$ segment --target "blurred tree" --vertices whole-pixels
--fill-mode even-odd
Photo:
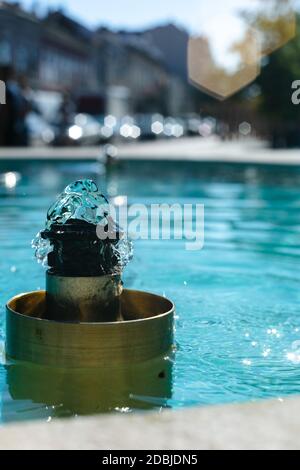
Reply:
[[[300,79],[300,37],[298,33],[290,42],[275,52],[265,59],[266,63],[262,70],[257,82],[261,90],[261,96],[258,105],[258,109],[268,117],[273,146],[300,146],[300,107],[292,103],[292,82]],[[297,15],[297,24],[300,28],[300,15]]]
[[[258,36],[261,47],[258,60],[262,59],[261,73],[252,85],[241,90],[223,103],[217,102],[206,96],[201,94],[202,109],[226,124],[229,130],[227,134],[236,134],[240,123],[243,120],[251,122],[253,128],[258,135],[269,137],[273,146],[300,147],[300,106],[292,103],[292,83],[296,80],[300,80],[300,35],[295,32],[300,30],[300,14],[296,14],[292,8],[290,0],[261,0],[259,7],[255,9],[239,12],[246,23]],[[232,51],[239,54],[241,63],[252,63],[255,50],[248,47],[248,38],[251,43],[251,36],[247,35],[245,39],[232,44]],[[216,68],[216,73],[220,81],[232,80],[232,76],[228,78],[222,70]]]
[[[260,95],[256,100],[258,111],[267,117],[270,136],[273,147],[289,146],[288,147],[300,146],[300,106],[292,104],[292,81],[300,79],[300,36],[296,33],[300,26],[300,15],[290,10],[290,3],[285,0],[268,0],[268,9],[257,12],[253,15],[243,14],[261,36],[262,50],[262,68],[261,73],[256,82],[260,89]],[[271,50],[276,50],[268,56]]]
[[[257,80],[261,90],[261,97],[260,108],[269,116],[275,119],[279,119],[283,121],[300,117],[300,108],[294,105],[291,98],[292,92],[292,81],[300,79],[300,36],[296,36],[292,41],[272,54],[266,59],[260,75]],[[298,18],[299,24],[300,27],[300,18]]]
[[[263,56],[270,54],[284,45],[296,35],[296,17],[291,0],[260,0],[260,2],[255,13],[245,13],[244,17],[259,34],[259,37]]]

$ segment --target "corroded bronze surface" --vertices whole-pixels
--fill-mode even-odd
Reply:
[[[46,303],[47,305],[44,317],[50,320],[57,321],[84,322],[110,322],[120,320],[120,296],[122,292],[122,283],[120,275],[112,275],[93,277],[76,277],[60,276],[54,275],[48,272],[46,276]]]

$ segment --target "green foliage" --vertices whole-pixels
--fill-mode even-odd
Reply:
[[[293,91],[291,87],[294,80],[300,80],[300,36],[298,33],[295,38],[288,42],[287,44],[270,55],[267,60],[267,65],[263,66],[262,70],[257,82],[261,89],[261,97],[259,105],[259,110],[270,118],[276,122],[300,120],[300,106],[295,106],[292,102],[291,98]],[[300,15],[297,15],[297,31],[300,31]]]

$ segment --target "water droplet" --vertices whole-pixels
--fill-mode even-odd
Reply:
[[[262,356],[265,358],[269,356],[271,352],[271,350],[272,349],[268,348],[266,349],[262,352]]]
[[[293,342],[292,345],[292,350],[295,351],[299,350],[300,352],[300,340],[297,340]]]
[[[300,354],[298,354],[294,352],[290,352],[289,354],[288,352],[286,356],[288,360],[295,364],[299,364],[300,362]]]
[[[267,330],[267,334],[270,335],[272,335],[278,337],[280,337],[280,334],[276,328],[270,328]]]
[[[252,365],[252,361],[248,359],[244,359],[242,362],[243,365],[247,366],[251,366]]]

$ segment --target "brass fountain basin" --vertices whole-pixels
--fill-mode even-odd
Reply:
[[[6,342],[6,354],[8,359],[55,367],[82,368],[92,368],[136,364],[153,359],[168,353],[173,346],[174,336],[174,306],[172,302],[163,297],[145,292],[124,289],[120,297],[121,313],[122,320],[115,322],[96,323],[88,322],[62,322],[45,319],[46,305],[46,291],[39,291],[18,295],[8,302],[6,310],[6,323],[7,327]]]

